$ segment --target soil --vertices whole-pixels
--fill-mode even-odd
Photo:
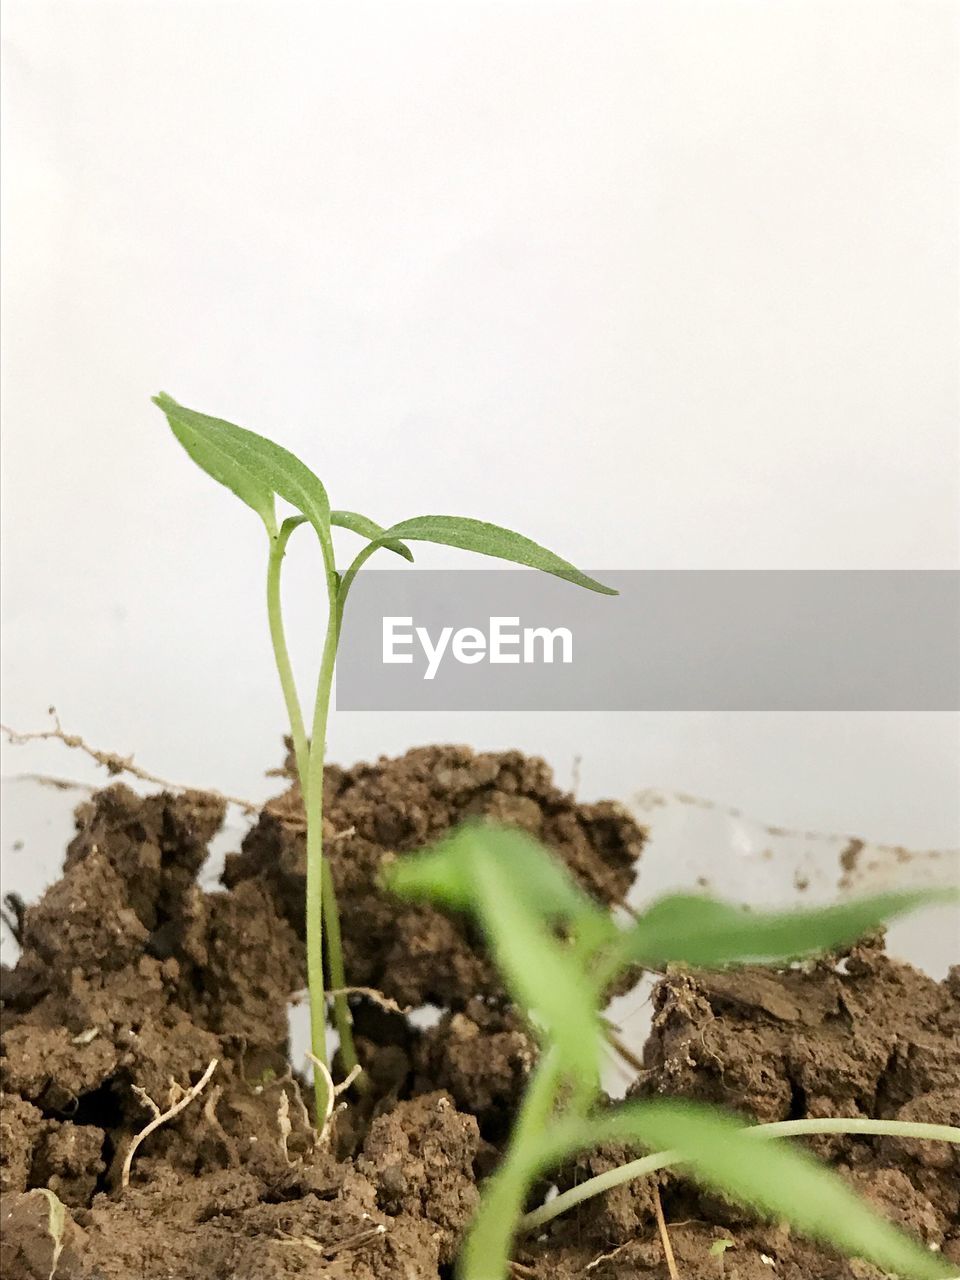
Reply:
[[[595,898],[621,904],[638,872],[645,834],[617,804],[582,805],[555,787],[547,765],[516,753],[476,754],[462,747],[429,747],[371,765],[327,770],[325,837],[340,898],[349,980],[383,995],[351,998],[358,1043],[373,1088],[339,1112],[321,1145],[312,1136],[302,1083],[287,1068],[287,1004],[304,983],[303,916],[305,822],[296,784],[269,805],[225,869],[219,891],[203,892],[196,881],[223,818],[222,804],[201,792],[143,798],[116,784],[80,807],[62,878],[23,916],[21,959],[4,977],[0,1175],[3,1276],[46,1280],[275,1280],[308,1275],[354,1280],[446,1280],[485,1177],[494,1166],[537,1051],[499,985],[479,938],[466,920],[395,902],[376,887],[384,861],[431,841],[468,815],[488,815],[534,832],[556,851]],[[788,971],[669,976],[656,987],[654,1026],[632,1094],[680,1094],[720,1101],[763,1120],[842,1114],[960,1122],[960,970],[941,984],[887,958],[877,938],[837,962]],[[718,1280],[722,1263],[709,1249],[717,1239],[734,1241],[722,1259],[724,1280],[866,1280],[880,1273],[803,1243],[666,1173],[658,1184],[681,1276]],[[649,1181],[615,1189],[554,1223],[542,1238],[517,1244],[517,1277],[667,1278]],[[923,1240],[960,1262],[960,1171],[953,1148],[876,1139],[819,1141],[816,1148],[869,1197]],[[204,1092],[138,1147],[128,1188],[121,1187],[123,1158],[152,1115],[199,1082],[213,1059],[218,1061]],[[601,1148],[557,1173],[561,1188],[609,1166],[625,1153]],[[58,1255],[49,1229],[50,1201],[39,1189],[48,1187],[68,1209]],[[408,1014],[426,1004],[439,1010],[430,1026]]]

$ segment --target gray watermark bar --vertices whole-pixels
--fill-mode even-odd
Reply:
[[[436,571],[410,569],[364,571],[356,578],[347,604],[338,660],[336,699],[341,710],[598,710],[957,711],[960,707],[960,574],[953,571],[698,571],[598,571],[593,575],[621,592],[617,597],[602,596],[538,572],[511,569]]]

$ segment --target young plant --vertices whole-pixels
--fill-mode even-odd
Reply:
[[[154,398],[183,448],[202,469],[253,509],[262,519],[269,543],[266,588],[268,622],[275,660],[288,716],[307,821],[306,940],[312,1055],[323,1068],[314,1070],[316,1115],[326,1115],[329,1087],[324,980],[324,953],[334,992],[334,1015],[343,1063],[349,1072],[356,1065],[342,954],[339,918],[331,873],[323,854],[322,815],[326,728],[338,645],[346,600],[357,572],[375,551],[383,547],[408,560],[414,559],[406,543],[421,539],[533,567],[602,594],[618,594],[535,542],[505,528],[469,518],[429,515],[408,519],[385,529],[359,513],[331,509],[324,485],[308,467],[280,445],[236,425],[185,408],[164,393]],[[290,536],[302,524],[310,524],[320,543],[329,610],[308,737],[286,643],[281,606],[281,566]],[[359,535],[367,541],[343,573],[336,566],[332,533],[335,526]],[[278,523],[276,498],[289,503],[297,512]]]
[[[384,873],[387,886],[400,895],[476,915],[512,996],[530,1017],[542,1040],[542,1054],[529,1082],[506,1154],[487,1185],[459,1261],[459,1280],[505,1280],[512,1242],[519,1230],[539,1228],[568,1207],[630,1178],[678,1163],[703,1185],[904,1278],[945,1280],[956,1272],[875,1214],[832,1171],[773,1137],[824,1132],[879,1133],[960,1143],[960,1130],[947,1126],[881,1121],[812,1120],[753,1127],[718,1109],[676,1100],[645,1101],[598,1111],[602,1008],[612,980],[631,964],[659,971],[670,963],[714,967],[745,963],[779,964],[849,944],[881,922],[921,904],[956,895],[934,892],[892,893],[833,906],[782,913],[752,913],[711,898],[679,894],[662,898],[624,929],[580,891],[566,871],[531,838],[518,831],[477,824],[460,829],[438,847],[397,861]],[[634,1143],[654,1153],[578,1186],[524,1217],[522,1211],[535,1179],[571,1155],[604,1142]]]

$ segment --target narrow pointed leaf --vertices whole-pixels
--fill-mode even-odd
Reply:
[[[468,518],[438,515],[428,515],[405,520],[385,530],[380,540],[398,538],[407,541],[422,540],[502,559],[544,571],[583,587],[603,594],[618,595],[617,591],[578,570],[570,563],[526,537],[500,526]]]
[[[274,491],[254,466],[250,467],[246,458],[239,457],[232,451],[223,447],[222,442],[180,413],[167,410],[168,397],[158,396],[153,400],[165,413],[174,435],[194,462],[214,479],[227,488],[260,515],[269,533],[275,536],[276,530],[275,502]]]
[[[272,534],[276,533],[272,494],[278,494],[307,517],[323,541],[329,536],[330,510],[326,492],[319,478],[289,451],[260,435],[231,423],[186,408],[162,392],[153,400],[164,413],[174,434],[196,463],[258,511]],[[264,494],[269,495],[269,517],[264,502]]]
[[[822,907],[778,913],[749,912],[737,906],[706,897],[679,894],[662,898],[640,917],[636,924],[622,934],[614,952],[622,963],[640,963],[656,969],[670,963],[682,963],[695,967],[714,967],[737,963],[776,963],[850,944],[885,921],[921,906],[956,899],[956,893],[949,890],[919,890],[883,894]]]
[[[725,1196],[743,1202],[764,1215],[788,1222],[799,1232],[868,1261],[905,1280],[950,1280],[957,1271],[882,1219],[833,1172],[801,1150],[780,1140],[760,1139],[749,1126],[714,1108],[681,1101],[657,1101],[626,1105],[589,1122],[578,1122],[566,1133],[544,1138],[544,1165],[601,1142],[632,1142],[654,1151],[672,1151],[699,1183]]]
[[[358,513],[340,510],[331,511],[330,524],[347,529],[372,541],[380,541],[383,546],[411,562],[414,558],[411,550],[398,540],[382,541],[384,529],[373,521]]]

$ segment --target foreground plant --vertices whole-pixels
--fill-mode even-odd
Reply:
[[[268,621],[275,660],[287,711],[307,822],[306,942],[312,1053],[320,1067],[313,1072],[317,1117],[327,1114],[330,1092],[323,962],[325,955],[334,995],[334,1011],[342,1061],[348,1073],[357,1067],[348,1003],[337,906],[329,865],[323,854],[322,833],[325,738],[335,664],[346,599],[359,569],[381,546],[408,560],[414,559],[406,542],[422,539],[536,568],[593,591],[615,595],[613,591],[530,539],[499,526],[467,518],[431,515],[405,520],[386,529],[356,512],[331,509],[324,485],[310,469],[286,449],[244,428],[185,408],[164,393],[154,398],[183,448],[202,469],[253,509],[262,519],[269,542],[266,590]],[[320,543],[329,610],[308,737],[286,643],[281,606],[281,566],[291,534],[302,524],[310,524]],[[342,573],[336,566],[332,532],[338,526],[366,538],[366,544]],[[297,513],[277,523],[276,498],[289,502]]]
[[[677,1163],[705,1186],[896,1275],[921,1280],[949,1280],[956,1272],[874,1213],[834,1172],[775,1137],[824,1132],[876,1133],[960,1143],[960,1130],[946,1126],[877,1121],[800,1121],[753,1127],[718,1109],[676,1100],[638,1102],[598,1111],[602,1027],[600,1013],[613,980],[629,965],[662,971],[669,964],[715,967],[747,963],[780,964],[852,943],[882,922],[920,905],[956,895],[934,892],[893,893],[828,907],[785,913],[753,913],[707,897],[674,894],[659,901],[624,929],[580,891],[566,871],[536,842],[518,831],[473,824],[432,850],[396,861],[386,872],[386,884],[396,893],[476,915],[512,996],[527,1012],[544,1042],[541,1057],[530,1079],[504,1160],[487,1185],[459,1262],[460,1280],[504,1280],[513,1241],[519,1230],[538,1228],[567,1208],[622,1181]],[[524,1217],[523,1208],[537,1178],[577,1152],[605,1142],[633,1143],[655,1153],[573,1189]]]

